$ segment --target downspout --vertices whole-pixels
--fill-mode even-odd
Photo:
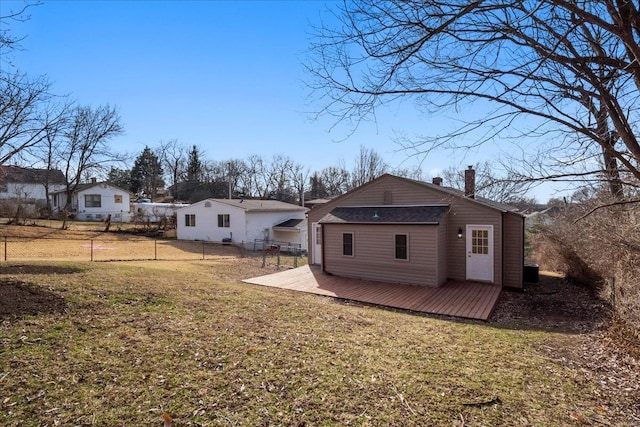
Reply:
[[[325,257],[325,226],[321,224],[319,224],[321,228],[321,239],[322,243],[321,248],[321,270],[324,274],[326,272],[325,263],[326,258]]]
[[[501,287],[503,288],[505,287],[504,283],[505,283],[505,261],[504,257],[505,236],[504,230],[505,218],[505,212],[501,212],[501,246],[502,244],[501,251]]]
[[[520,283],[521,289],[524,289],[524,275],[525,253],[525,241],[526,235],[525,224],[525,218],[526,217],[522,216],[522,251],[521,270],[522,272],[521,277],[521,281]]]

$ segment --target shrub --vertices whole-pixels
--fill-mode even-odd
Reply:
[[[537,262],[545,268],[562,271],[575,283],[589,287],[611,303],[612,308],[620,319],[633,330],[636,338],[640,339],[640,284],[637,279],[640,275],[640,203],[618,204],[604,196],[598,195],[565,205],[549,223],[539,227],[532,235],[532,250]]]

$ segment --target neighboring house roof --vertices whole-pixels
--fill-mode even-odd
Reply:
[[[116,186],[107,182],[97,182],[95,183],[90,183],[78,184],[74,192],[77,193],[87,190],[100,185],[105,185],[114,189],[122,191],[124,193],[129,194],[129,191]],[[54,193],[63,193],[67,191],[63,189],[64,190],[59,190]]]
[[[65,184],[65,179],[64,175],[61,170],[51,169],[39,169],[25,168],[17,166],[0,166],[0,182],[11,183],[24,183],[43,184],[47,182],[50,184]]]
[[[449,209],[448,205],[403,206],[389,206],[345,207],[337,207],[319,221],[321,223],[341,223],[382,224],[430,224],[435,225],[439,224],[442,216]]]
[[[247,212],[267,212],[290,211],[307,211],[308,209],[304,207],[279,201],[271,200],[238,199],[206,199],[203,201],[197,203],[200,204],[208,200],[243,209]]]
[[[307,226],[307,219],[290,219],[272,227],[274,230],[285,231],[297,231],[305,229]]]

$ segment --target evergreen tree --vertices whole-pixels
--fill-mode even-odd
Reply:
[[[187,181],[192,183],[197,182],[201,182],[203,175],[203,165],[200,159],[201,154],[196,145],[193,146],[189,154],[187,165]]]
[[[107,179],[108,182],[116,186],[126,190],[131,190],[131,170],[119,169],[120,168],[111,167],[110,171],[108,172]]]
[[[134,165],[131,171],[131,192],[138,194],[143,194],[152,200],[156,195],[159,189],[164,188],[163,172],[161,164],[158,157],[149,147],[145,148],[135,161]]]

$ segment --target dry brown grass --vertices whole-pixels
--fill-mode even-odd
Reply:
[[[90,263],[81,262],[0,263],[0,287],[15,290],[15,300],[0,317],[0,426],[108,425],[163,425],[163,411],[170,412],[178,426],[333,425],[385,426],[400,425],[480,426],[485,425],[636,425],[640,421],[639,390],[607,381],[607,373],[586,365],[572,353],[606,352],[606,348],[590,337],[571,330],[542,327],[534,321],[508,319],[485,323],[426,317],[281,290],[241,284],[240,280],[269,272],[253,260],[229,255],[205,261]],[[622,373],[637,383],[637,371]],[[522,312],[514,298],[514,311]]]
[[[225,257],[244,257],[253,258],[256,263],[262,263],[262,253],[244,249],[240,246],[228,246],[217,243],[200,241],[184,241],[163,237],[146,237],[124,232],[104,232],[99,230],[105,226],[98,223],[73,223],[68,230],[60,230],[60,225],[46,221],[47,225],[24,226],[4,225],[0,227],[0,260],[15,261],[47,260],[110,261],[135,260],[201,260]],[[280,258],[267,256],[266,264],[277,265],[279,259],[280,267],[289,267],[306,264],[306,259],[285,254],[281,254]]]

